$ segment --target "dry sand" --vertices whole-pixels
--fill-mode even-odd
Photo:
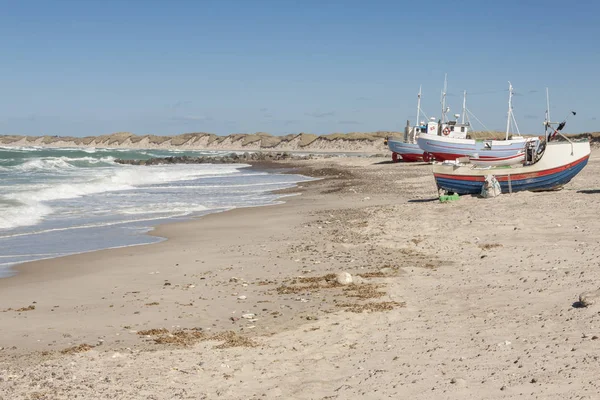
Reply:
[[[333,178],[304,184],[282,205],[232,211],[158,228],[154,233],[170,239],[159,244],[102,251],[22,265],[17,276],[0,280],[0,399],[11,399],[351,399],[493,399],[518,398],[564,399],[599,398],[600,304],[575,309],[579,293],[600,288],[599,158],[593,153],[589,166],[561,192],[507,194],[490,200],[464,196],[454,203],[438,203],[430,167],[422,164],[392,164],[377,158],[337,158],[300,162],[300,171]],[[358,285],[340,286],[326,276],[342,271],[363,275]]]

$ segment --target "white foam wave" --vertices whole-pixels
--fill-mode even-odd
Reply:
[[[72,157],[60,156],[62,157],[38,158],[30,159],[21,164],[10,167],[4,167],[5,170],[14,170],[24,172],[41,172],[46,171],[55,172],[63,170],[71,170],[78,167],[71,163],[78,162],[86,162],[94,165],[102,163],[107,164],[114,164],[115,158],[111,156],[101,157],[102,158],[90,157]]]
[[[128,215],[139,215],[162,214],[177,214],[178,216],[187,215],[197,212],[206,211],[210,209],[202,205],[193,205],[186,203],[169,203],[167,207],[163,204],[156,204],[143,207],[137,207],[125,208],[117,211],[121,214]]]
[[[37,224],[46,216],[52,212],[51,208],[43,204],[36,202],[27,202],[18,204],[6,207],[7,206],[0,206],[0,229],[8,229],[20,226],[29,226]]]
[[[107,163],[111,164],[114,163],[115,158],[111,156],[101,157],[102,158],[89,157],[85,157],[73,158],[62,156],[64,157],[60,157],[60,159],[68,163],[73,162],[82,162],[80,161],[87,162],[92,164],[103,163]]]
[[[226,188],[234,188],[257,187],[265,186],[286,185],[292,186],[296,185],[296,181],[285,181],[283,182],[267,182],[244,184],[216,185],[179,185],[175,187],[171,186],[154,186],[148,189],[174,189],[172,188],[181,189],[203,189]]]
[[[130,190],[138,186],[142,186],[194,179],[206,175],[215,175],[232,174],[239,170],[234,166],[226,166],[198,168],[172,167],[158,166],[156,167],[135,167],[119,169],[103,169],[99,172],[108,173],[107,176],[93,178],[87,181],[76,183],[64,183],[33,191],[25,191],[9,194],[4,197],[26,203],[33,201],[39,202],[75,198],[93,194],[113,191]]]
[[[50,233],[80,229],[101,228],[111,226],[125,225],[130,224],[175,218],[185,217],[189,215],[189,212],[185,211],[186,212],[172,213],[171,215],[163,216],[151,216],[143,218],[106,222],[81,225],[76,225],[65,227],[18,233],[9,234],[0,236],[1,239],[20,237]],[[218,212],[234,208],[232,207],[219,207],[221,208],[210,209]],[[210,210],[207,207],[206,210]]]
[[[0,146],[0,150],[16,151],[25,152],[36,151],[43,150],[43,148],[42,147],[34,146]]]
[[[12,167],[16,170],[25,172],[36,171],[54,171],[64,169],[76,168],[61,158],[37,158],[26,161],[22,164]]]

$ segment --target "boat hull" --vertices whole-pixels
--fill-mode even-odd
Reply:
[[[512,165],[523,164],[525,157],[525,153],[520,152],[515,155],[506,157],[488,158],[473,157],[469,157],[469,162],[477,166],[485,167],[490,166],[508,166]]]
[[[462,157],[468,157],[477,154],[480,159],[493,158],[504,158],[514,156],[523,151],[527,141],[532,140],[526,138],[510,140],[482,140],[449,138],[436,135],[422,134],[417,138],[417,143],[424,153],[427,153],[437,161],[452,161]]]
[[[388,141],[388,147],[391,151],[398,155],[393,159],[400,161],[399,156],[402,161],[409,162],[414,162],[423,161],[423,152],[419,146],[415,143],[406,143],[401,140],[397,139],[393,139],[389,138]]]
[[[493,175],[500,184],[503,193],[522,191],[538,191],[558,189],[570,181],[584,168],[588,161],[590,153],[589,142],[574,143],[572,149],[570,143],[562,142],[560,143],[549,143],[541,160],[535,164],[527,166],[496,168],[476,168],[471,165],[456,165],[440,163],[433,165],[433,172],[438,188],[460,194],[480,194],[487,175]]]

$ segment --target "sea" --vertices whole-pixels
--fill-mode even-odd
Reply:
[[[165,239],[147,234],[157,225],[237,208],[280,204],[283,196],[272,191],[293,187],[312,178],[299,175],[257,170],[242,164],[181,164],[154,166],[140,166],[117,164],[114,159],[144,159],[184,155],[195,156],[221,156],[232,152],[110,149],[92,148],[50,148],[27,147],[16,148],[0,147],[0,277],[8,277],[15,273],[12,267],[20,263],[103,249],[154,243]]]

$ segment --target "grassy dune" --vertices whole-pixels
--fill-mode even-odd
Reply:
[[[307,133],[291,134],[280,136],[276,136],[263,132],[259,132],[251,134],[234,134],[223,136],[202,132],[188,133],[172,136],[144,135],[138,135],[128,132],[119,132],[107,135],[82,137],[58,136],[40,136],[0,135],[0,144],[7,145],[15,143],[38,145],[51,145],[55,143],[65,143],[77,146],[107,146],[111,147],[139,143],[143,141],[156,146],[166,145],[175,146],[181,146],[187,144],[193,145],[200,141],[205,142],[207,147],[225,146],[224,142],[240,148],[251,147],[257,147],[267,149],[279,147],[284,147],[288,145],[300,148],[308,148],[312,145],[347,143],[357,141],[367,144],[372,144],[388,137],[403,137],[403,132],[387,131],[371,132],[334,133],[322,135],[318,135]],[[469,133],[469,137],[475,139],[504,139],[505,132],[487,132],[475,131]],[[591,133],[569,134],[570,138],[579,139],[587,138],[593,143],[600,143],[600,131]]]

